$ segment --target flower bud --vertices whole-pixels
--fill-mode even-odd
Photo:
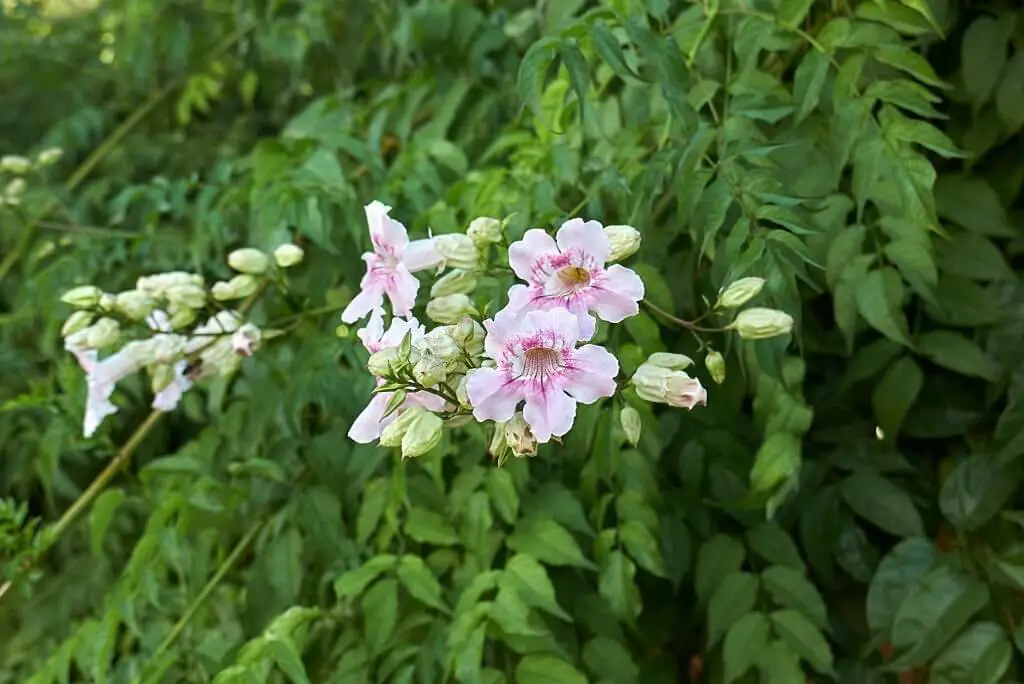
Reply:
[[[262,332],[258,327],[251,323],[246,323],[233,333],[231,339],[231,344],[234,351],[238,355],[246,357],[251,356],[260,347],[262,340]]]
[[[141,290],[131,290],[116,294],[113,303],[113,308],[120,312],[125,316],[136,321],[143,320],[153,312],[156,302],[150,294]]]
[[[646,401],[660,403],[664,402],[667,382],[673,371],[650,363],[645,363],[640,365],[634,373],[630,382],[634,387],[639,397]]]
[[[466,233],[478,248],[483,249],[490,244],[495,244],[500,242],[502,238],[502,231],[501,222],[495,218],[487,217],[478,217],[472,221],[467,229]]]
[[[715,383],[720,384],[726,379],[726,367],[724,358],[720,352],[710,350],[705,359],[705,365],[712,379]]]
[[[276,265],[282,268],[287,268],[298,264],[304,259],[304,250],[300,247],[291,243],[287,243],[279,246],[274,250],[273,255]]]
[[[517,411],[512,418],[505,425],[505,440],[515,457],[519,458],[535,456],[537,447],[537,442],[523,416],[522,411]]]
[[[658,352],[650,355],[645,363],[671,370],[683,370],[694,364],[692,359],[685,355],[672,353]]]
[[[428,452],[441,441],[443,429],[443,421],[440,416],[423,410],[416,418],[402,438],[401,443],[402,458],[416,458]]]
[[[403,364],[399,357],[399,349],[396,347],[390,347],[379,350],[371,355],[367,363],[367,367],[370,373],[376,377],[388,377],[401,368]]]
[[[425,354],[419,360],[413,368],[413,375],[417,382],[425,387],[433,387],[446,379],[449,373],[449,366],[444,360],[436,356],[429,354]]]
[[[455,388],[456,394],[460,407],[466,408],[470,408],[471,406],[468,396],[468,375],[464,374],[459,376],[457,384]]]
[[[41,166],[49,166],[55,164],[62,158],[64,153],[61,148],[53,147],[41,151],[37,156],[37,163]]]
[[[235,276],[229,281],[220,281],[214,284],[211,289],[211,293],[214,299],[218,301],[225,301],[245,298],[255,292],[259,286],[259,279],[252,275],[246,274],[240,274]]]
[[[186,340],[182,335],[174,334],[156,334],[149,340],[150,346],[149,351],[151,360],[156,363],[171,364],[181,360],[186,351]]]
[[[500,422],[496,421],[494,425],[494,429],[491,440],[488,447],[488,453],[497,460],[499,466],[503,464],[509,448],[506,439],[506,426],[509,421],[504,421]]]
[[[120,324],[114,319],[107,317],[103,317],[91,326],[85,332],[85,342],[87,347],[93,349],[101,349],[112,345],[117,342],[120,336]]]
[[[24,156],[10,155],[6,155],[0,158],[0,171],[8,172],[20,175],[25,173],[32,169],[32,161]]]
[[[65,337],[85,329],[92,323],[94,316],[91,312],[79,310],[72,313],[63,325],[61,329],[61,335]]]
[[[480,256],[479,252],[473,241],[467,234],[451,233],[433,237],[434,246],[443,258],[445,266],[465,270],[472,270],[477,266]]]
[[[242,248],[232,251],[228,256],[228,263],[231,268],[242,273],[254,275],[260,275],[266,272],[270,264],[270,260],[268,256],[258,249],[252,248]]]
[[[432,298],[436,298],[454,294],[467,294],[472,292],[475,288],[477,283],[475,275],[472,272],[459,269],[455,269],[438,279],[431,288],[430,295]]]
[[[433,329],[424,335],[418,345],[428,355],[434,356],[444,360],[454,360],[459,356],[460,348],[454,337],[455,327],[451,325],[443,325]]]
[[[78,308],[89,308],[97,306],[103,293],[99,288],[91,285],[83,285],[67,291],[61,296],[61,301]]]
[[[482,325],[474,319],[467,316],[462,318],[456,326],[452,335],[453,339],[466,354],[470,356],[477,356],[483,352],[486,332]]]
[[[477,312],[468,296],[464,294],[454,294],[430,300],[426,307],[426,315],[432,320],[441,324],[453,324],[458,322],[462,317],[476,315]]]
[[[765,279],[758,277],[746,277],[735,281],[720,291],[716,308],[736,308],[746,303],[760,293],[765,283]]]
[[[175,330],[181,329],[189,325],[195,321],[197,317],[197,313],[195,309],[186,306],[182,306],[172,300],[168,309],[170,327]]]
[[[151,390],[154,395],[158,394],[168,387],[174,379],[175,373],[173,366],[169,364],[159,364],[150,368],[151,378]]]
[[[675,407],[691,409],[696,405],[706,405],[706,391],[697,379],[691,377],[682,370],[673,370],[645,362],[638,368],[631,380],[640,398],[653,403],[663,403]]]
[[[741,338],[750,340],[767,339],[789,333],[792,329],[794,322],[793,318],[785,312],[773,309],[763,308],[751,308],[739,312],[729,328],[737,331]]]
[[[626,225],[612,225],[604,227],[604,233],[611,246],[611,251],[607,262],[611,263],[624,260],[635,254],[641,244],[641,234],[636,228]]]
[[[194,283],[179,283],[167,288],[164,294],[169,303],[181,308],[200,309],[206,305],[207,293],[203,287]]]
[[[3,202],[11,206],[17,206],[20,202],[23,195],[27,187],[25,180],[21,178],[15,178],[6,185],[3,195]]]
[[[404,436],[421,415],[427,413],[426,409],[418,405],[414,405],[409,407],[397,415],[395,419],[389,423],[382,429],[379,441],[380,445],[386,447],[397,447],[401,445]]]
[[[632,446],[636,447],[640,439],[642,428],[642,423],[640,414],[636,409],[630,406],[626,406],[620,412],[620,422],[627,439]]]

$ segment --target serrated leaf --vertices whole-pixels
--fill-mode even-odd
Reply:
[[[632,560],[619,550],[612,550],[606,557],[601,567],[599,579],[599,594],[607,603],[613,614],[627,622],[633,622],[642,610],[642,599],[635,581],[636,567]]]
[[[277,637],[267,640],[275,662],[293,684],[311,684],[307,674],[298,649],[291,639]]]
[[[558,45],[558,53],[568,73],[571,86],[576,95],[579,107],[581,122],[585,118],[584,113],[590,81],[590,69],[586,59],[575,40],[571,39],[564,39]]]
[[[647,81],[628,66],[619,41],[608,26],[600,21],[593,21],[588,26],[588,31],[594,43],[595,48],[600,56],[613,70],[620,77],[626,79],[634,79]]]
[[[747,531],[745,537],[746,542],[751,551],[773,564],[783,565],[804,572],[805,565],[797,546],[789,534],[776,523],[772,522],[765,522]]]
[[[119,488],[108,488],[94,502],[89,513],[89,537],[91,553],[96,557],[102,554],[104,538],[116,511],[126,498],[125,492]]]
[[[874,328],[890,339],[903,345],[910,346],[907,330],[906,318],[899,306],[902,296],[899,276],[895,270],[890,268],[883,268],[870,271],[857,281],[856,292],[857,309],[862,317]]]
[[[640,678],[640,671],[628,649],[620,642],[607,636],[596,636],[585,644],[582,651],[582,660],[591,673],[601,681],[610,684],[639,684]]]
[[[569,663],[553,655],[526,655],[515,668],[515,678],[516,684],[589,684],[586,676]]]
[[[828,56],[816,50],[810,50],[801,61],[794,75],[794,99],[797,104],[796,121],[800,122],[810,114],[818,105],[828,74],[830,64]]]
[[[361,594],[366,587],[386,571],[395,567],[397,559],[394,555],[386,554],[372,558],[362,565],[346,572],[334,581],[334,590],[339,599],[355,597]]]
[[[396,574],[402,585],[411,596],[419,601],[444,613],[450,613],[448,606],[444,603],[441,585],[431,569],[424,562],[420,557],[408,554],[402,556],[398,562]]]
[[[739,570],[743,564],[745,557],[745,551],[743,545],[733,537],[723,534],[718,534],[703,543],[698,553],[695,575],[695,589],[700,603],[706,603],[724,577]]]
[[[382,653],[393,635],[398,619],[398,580],[391,578],[385,578],[374,584],[364,595],[361,603],[364,622],[364,636],[371,653],[376,654]]]
[[[726,634],[723,645],[724,683],[729,684],[743,676],[758,660],[767,648],[771,627],[768,617],[762,612],[747,614],[733,624]]]
[[[884,249],[885,256],[898,268],[901,275],[920,296],[931,297],[933,288],[938,284],[938,270],[931,254],[926,246],[920,242],[908,239],[898,239],[888,243]]]
[[[459,539],[452,525],[439,514],[433,511],[418,507],[414,507],[410,510],[404,526],[405,534],[418,542],[443,546],[457,544]]]
[[[824,675],[834,676],[833,657],[829,644],[819,630],[802,614],[793,610],[780,610],[769,614],[775,632],[804,660],[818,672]]]
[[[486,484],[487,492],[492,505],[501,518],[510,525],[515,523],[518,517],[520,500],[513,477],[506,469],[494,468],[488,474]]]
[[[779,606],[795,610],[807,618],[817,627],[822,630],[829,630],[828,612],[824,601],[817,589],[806,577],[803,573],[788,567],[776,565],[765,569],[761,574],[763,586]]]
[[[758,595],[759,583],[757,576],[743,572],[734,572],[724,577],[713,594],[708,604],[707,615],[707,649],[713,649],[718,641],[735,623],[754,609]]]
[[[660,548],[656,539],[646,527],[635,521],[627,520],[618,527],[619,537],[629,554],[642,568],[659,577],[667,577],[666,571]]]
[[[936,330],[922,334],[917,340],[917,350],[935,364],[964,375],[972,376],[995,382],[1000,378],[1000,368],[979,346],[960,333],[943,330]]]
[[[524,56],[517,73],[517,89],[519,97],[524,107],[528,107],[539,119],[541,115],[539,104],[543,87],[543,79],[549,68],[560,43],[559,39],[552,37],[545,37],[532,44]]]
[[[517,552],[527,554],[546,564],[558,566],[573,566],[596,571],[596,565],[584,556],[578,544],[571,534],[555,521],[548,519],[530,519],[520,523],[513,534],[507,540],[508,547]]]
[[[500,583],[510,585],[522,598],[528,605],[536,607],[561,619],[568,621],[572,619],[558,604],[554,587],[545,568],[535,559],[531,556],[521,553],[515,555],[507,562]]]
[[[982,14],[972,21],[963,35],[961,46],[960,62],[963,75],[963,83],[976,111],[986,104],[992,95],[1001,73],[1006,62],[1011,29],[1005,20],[1000,20],[986,14]]]

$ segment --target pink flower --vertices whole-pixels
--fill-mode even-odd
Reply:
[[[565,308],[575,315],[579,322],[580,340],[589,340],[594,334],[596,322],[592,312],[605,321],[616,323],[639,312],[638,302],[644,297],[644,284],[636,273],[620,265],[605,266],[611,252],[611,245],[599,222],[574,218],[563,223],[554,239],[541,229],[529,229],[522,239],[509,247],[509,263],[516,275],[526,281],[529,285],[514,285],[508,292],[510,310],[518,312],[523,310]]]
[[[388,416],[383,416],[393,392],[382,392],[374,394],[369,403],[361,413],[357,416],[348,433],[349,438],[358,443],[370,443],[378,439],[383,429],[394,420],[406,408],[413,405],[419,405],[428,410],[436,412],[444,409],[446,402],[439,396],[425,392],[410,392],[400,408]],[[366,327],[357,331],[357,335],[365,347],[371,354],[386,348],[398,347],[407,333],[411,333],[414,344],[425,336],[425,327],[412,317],[407,319],[393,318],[388,329],[384,329],[382,310],[375,307]],[[384,379],[378,379],[378,385],[384,383]]]
[[[439,265],[443,261],[430,238],[410,242],[405,226],[388,215],[392,207],[375,200],[364,207],[374,251],[363,254],[362,259],[367,263],[367,271],[360,283],[361,292],[348,304],[341,317],[344,323],[353,323],[381,305],[386,294],[396,316],[405,316],[411,313],[419,285],[412,273]]]
[[[594,345],[575,346],[579,338],[578,319],[566,309],[553,309],[519,314],[506,308],[484,324],[488,334],[485,340],[485,355],[496,361],[496,368],[481,368],[472,372],[467,381],[467,392],[476,420],[506,421],[512,418],[519,403],[525,401],[523,415],[537,441],[544,444],[553,436],[566,435],[574,421],[577,402],[588,404],[615,393],[619,364],[615,357],[602,347]]]

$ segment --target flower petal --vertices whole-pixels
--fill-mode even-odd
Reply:
[[[615,356],[602,347],[595,345],[584,345],[575,351],[572,362],[572,369],[567,372],[565,390],[576,400],[585,404],[590,404],[600,398],[613,396],[616,389],[615,377],[619,371],[619,364]]]
[[[370,443],[378,439],[383,428],[383,415],[386,409],[391,393],[380,393],[374,395],[366,407],[356,418],[348,432],[348,437],[358,443],[365,444]]]
[[[378,285],[374,284],[369,287],[362,289],[353,299],[343,311],[341,315],[341,320],[345,323],[351,324],[362,318],[368,313],[381,306],[383,299],[383,291]]]
[[[421,239],[410,242],[407,246],[402,257],[402,261],[410,272],[416,272],[439,266],[443,263],[443,257],[434,245],[433,239]]]
[[[525,420],[538,443],[547,443],[552,436],[563,436],[568,432],[574,422],[576,411],[576,402],[560,389],[552,389],[527,396],[523,414]]]
[[[375,200],[364,207],[365,214],[373,244],[376,252],[389,254],[397,258],[401,257],[409,241],[407,231],[404,225],[388,216],[391,207]]]
[[[429,411],[437,413],[446,409],[448,403],[444,398],[428,392],[414,392],[407,395],[407,404],[416,404],[424,408]]]
[[[580,330],[578,319],[573,313],[561,307],[544,310],[531,310],[521,316],[517,332],[525,336],[541,333],[550,339],[561,341],[564,347],[574,347],[579,338]]]
[[[571,251],[589,257],[599,265],[603,266],[607,261],[611,253],[611,245],[603,230],[601,223],[592,220],[588,222],[578,218],[573,218],[563,223],[556,235],[557,246],[563,252]]]
[[[471,372],[467,378],[467,395],[472,406],[474,417],[479,421],[491,420],[504,421],[511,419],[515,412],[516,407],[522,397],[521,388],[518,383],[508,381],[497,370],[489,368],[480,368]]]
[[[372,353],[378,350],[381,339],[384,333],[383,316],[383,308],[377,307],[372,310],[370,318],[365,327],[358,330],[356,334],[366,349]]]
[[[534,228],[526,231],[522,239],[511,244],[508,251],[509,263],[515,274],[520,278],[528,282],[534,282],[533,273],[536,262],[544,257],[558,253],[558,247],[554,239],[543,230]]]
[[[392,306],[393,314],[397,316],[406,316],[410,315],[415,304],[416,296],[419,286],[419,282],[403,264],[398,264],[387,284],[385,291]]]
[[[576,318],[578,327],[578,340],[583,341],[591,340],[596,331],[597,320],[588,310],[587,300],[582,297],[577,296],[570,299],[567,308]]]
[[[185,374],[185,370],[188,365],[186,361],[180,361],[175,364],[175,375],[170,384],[154,396],[152,404],[153,409],[166,412],[173,411],[177,406],[180,401],[183,394],[191,388],[193,383]]]
[[[520,284],[512,286],[508,291],[509,303],[506,307],[496,313],[493,319],[486,320],[483,324],[487,334],[485,338],[485,351],[487,356],[494,360],[499,360],[507,340],[512,334],[516,333],[520,323],[519,309],[513,306],[513,302],[524,305],[530,299],[529,287]]]
[[[638,301],[643,299],[645,292],[644,283],[634,271],[616,264],[607,269],[598,283],[587,291],[589,307],[603,320],[613,323],[617,323],[640,312]]]

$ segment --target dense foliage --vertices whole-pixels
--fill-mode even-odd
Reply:
[[[348,682],[531,684],[718,682],[1013,682],[1024,665],[1024,289],[1019,276],[1024,221],[1018,199],[1024,179],[1024,11],[1003,0],[487,0],[312,0],[13,2],[0,4],[0,318],[0,682]],[[369,241],[363,207],[378,199],[417,237],[462,233],[476,217],[498,217],[510,241],[577,216],[637,228],[644,239],[628,264],[645,282],[645,305],[619,325],[600,324],[593,339],[617,356],[622,385],[652,353],[689,354],[708,403],[691,411],[646,402],[630,389],[578,409],[572,431],[528,457],[493,460],[491,427],[469,420],[420,456],[347,438],[374,385],[362,344],[337,317],[358,291]],[[140,276],[181,270],[228,282],[227,253],[242,247],[269,251],[293,241],[305,257],[252,292],[246,283],[245,317],[270,335],[236,370],[197,382],[173,412],[152,412],[150,379],[140,373],[118,384],[113,413],[89,439],[82,436],[87,383],[61,332],[73,310],[60,297],[77,285],[131,291]],[[755,341],[693,325],[730,282],[753,275],[766,281],[753,304],[791,313],[793,333]],[[510,277],[481,276],[472,298],[483,319],[502,307]],[[710,348],[725,356],[722,384],[704,366]]]

